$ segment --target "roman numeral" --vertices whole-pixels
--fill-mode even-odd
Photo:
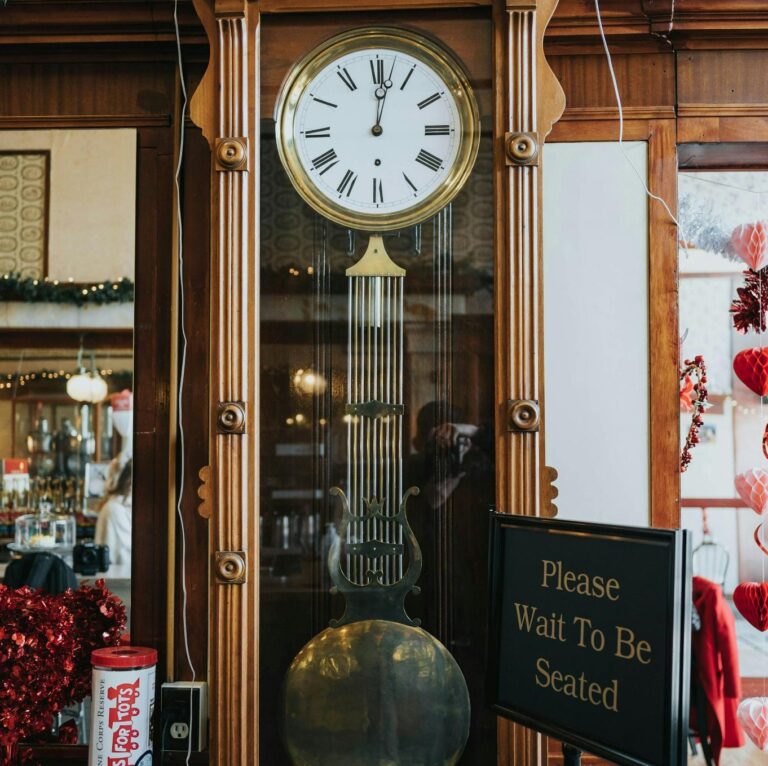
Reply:
[[[442,159],[439,158],[427,151],[422,149],[416,158],[416,161],[436,172],[440,167],[442,163]]]
[[[337,191],[341,197],[346,189],[346,196],[349,197],[354,187],[357,177],[351,170],[347,170],[345,174],[337,188]]]
[[[313,167],[317,170],[323,168],[319,174],[322,175],[338,163],[338,159],[335,150],[330,149],[312,160]]]
[[[425,136],[445,135],[449,135],[450,131],[449,125],[425,125]]]
[[[349,73],[346,68],[343,68],[339,70],[338,69],[337,74],[348,88],[351,92],[357,89],[357,86],[353,79]]]
[[[404,90],[415,69],[415,65],[407,74],[400,88],[401,91]]]
[[[375,60],[369,60],[373,82],[374,84],[381,85],[384,81],[384,64],[383,60],[378,58]]]
[[[423,109],[433,103],[437,101],[441,98],[441,93],[435,93],[430,96],[424,99],[418,103],[419,109]]]
[[[328,101],[312,96],[313,100],[319,103],[323,104],[332,108],[336,108],[339,106],[338,105]]]
[[[305,131],[304,134],[306,138],[330,138],[330,126]]]
[[[403,171],[403,176],[408,185],[411,187],[415,194],[417,192],[417,188],[406,174]]]
[[[373,203],[383,203],[384,201],[383,196],[382,181],[379,179],[373,178]]]

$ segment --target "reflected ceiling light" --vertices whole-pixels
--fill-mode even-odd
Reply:
[[[67,382],[66,389],[68,395],[76,401],[86,403],[95,403],[103,401],[106,397],[108,392],[108,387],[106,382],[101,376],[96,373],[91,373],[87,372],[81,368],[78,374],[71,376]]]
[[[311,370],[298,369],[293,377],[294,386],[303,393],[308,394],[319,394],[324,393],[327,387],[327,381],[324,376]]]
[[[106,398],[108,391],[108,386],[106,382],[98,373],[95,368],[95,360],[91,352],[91,371],[86,371],[82,363],[83,349],[82,344],[78,352],[77,361],[78,372],[67,380],[66,389],[68,395],[76,401],[84,403],[97,403],[102,401]]]

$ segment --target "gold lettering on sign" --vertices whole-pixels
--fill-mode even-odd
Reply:
[[[542,588],[548,588],[553,587],[557,590],[600,599],[606,598],[612,601],[619,601],[620,583],[614,578],[605,579],[602,575],[590,575],[586,573],[578,573],[568,570],[564,570],[562,561],[542,560],[543,570]]]
[[[549,688],[556,693],[598,706],[613,712],[618,712],[618,679],[613,679],[608,685],[603,686],[598,682],[588,680],[583,672],[577,676],[573,674],[551,669],[549,660],[542,657],[537,659],[535,681],[536,685],[542,688]]]
[[[518,631],[549,641],[574,644],[580,649],[603,655],[609,664],[613,658],[646,666],[652,663],[652,647],[649,641],[640,638],[632,628],[615,624],[594,624],[598,618],[553,611],[544,613],[537,605],[514,602],[516,624]],[[536,686],[612,712],[619,712],[619,677],[607,683],[589,679],[584,672],[568,672],[552,667],[550,660],[539,656],[535,663],[534,682]],[[541,559],[540,588],[614,603],[620,601],[621,585],[618,578],[569,569],[561,560]]]

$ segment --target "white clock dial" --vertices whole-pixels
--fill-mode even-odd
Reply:
[[[435,43],[413,33],[388,28],[345,33],[310,53],[290,74],[277,105],[277,139],[282,161],[299,193],[318,211],[343,225],[372,230],[398,228],[427,218],[453,198],[469,174],[475,158],[479,136],[477,109],[469,86],[459,65]]]
[[[427,197],[445,181],[456,158],[462,121],[450,88],[435,72],[410,55],[390,50],[376,49],[350,53],[327,65],[310,83],[299,100],[294,125],[294,137],[301,164],[320,192],[352,211],[367,213],[389,213],[410,208]]]

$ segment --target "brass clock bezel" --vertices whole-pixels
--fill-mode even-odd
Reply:
[[[294,66],[284,82],[277,99],[275,114],[277,148],[282,163],[296,191],[312,208],[325,217],[345,227],[374,232],[389,231],[414,225],[431,217],[453,200],[467,180],[474,166],[480,144],[480,122],[478,106],[467,76],[460,62],[440,44],[421,34],[404,29],[387,27],[368,27],[347,31],[326,41],[309,52]],[[364,213],[349,210],[320,192],[311,177],[302,166],[295,143],[294,124],[299,101],[309,84],[322,69],[341,56],[369,48],[383,48],[407,54],[421,61],[439,75],[453,95],[460,116],[459,148],[451,170],[443,182],[432,193],[405,210],[387,213]]]

